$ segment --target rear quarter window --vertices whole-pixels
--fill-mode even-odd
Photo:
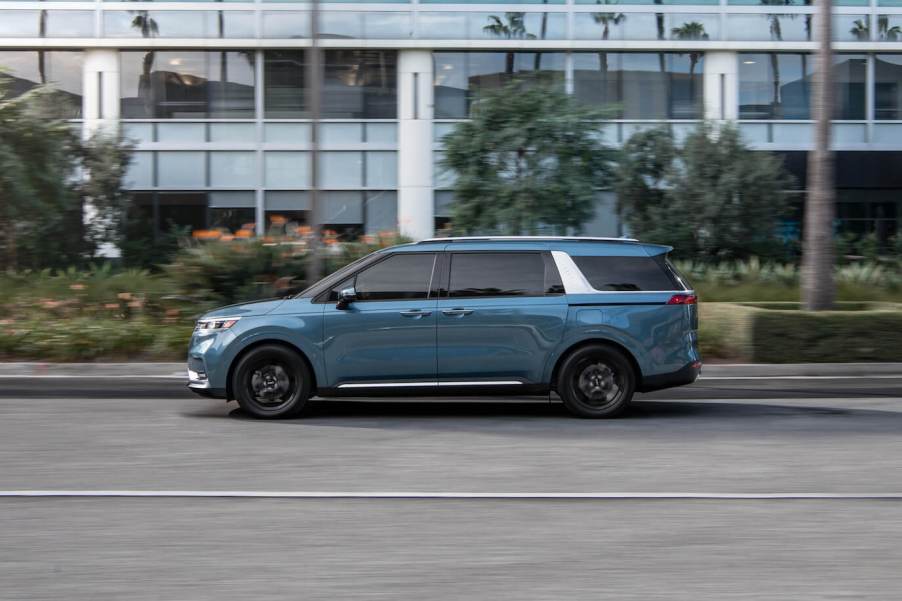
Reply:
[[[663,291],[678,290],[683,288],[666,269],[663,264],[651,257],[629,256],[573,256],[574,261],[594,289],[602,291]]]

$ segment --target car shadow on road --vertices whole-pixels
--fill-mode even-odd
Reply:
[[[443,421],[459,427],[461,419],[476,423],[483,422],[491,427],[499,423],[537,423],[552,421],[568,430],[578,429],[639,428],[665,421],[673,428],[684,425],[694,427],[703,422],[717,428],[741,421],[746,425],[754,421],[766,429],[793,429],[813,431],[852,430],[873,432],[902,431],[902,412],[855,407],[855,399],[839,405],[823,406],[762,401],[687,401],[635,400],[624,415],[614,420],[588,420],[572,418],[561,403],[544,399],[493,399],[405,400],[382,399],[374,400],[314,400],[303,416],[271,423],[301,425],[317,425],[361,427],[400,428],[415,424],[420,428],[425,421],[438,428]],[[224,414],[221,405],[208,407],[205,411],[183,414],[189,417],[226,418],[257,421],[230,402]]]

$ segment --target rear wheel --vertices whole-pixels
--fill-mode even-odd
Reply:
[[[587,418],[607,418],[616,416],[625,409],[632,397],[635,390],[636,375],[629,361],[619,350],[603,345],[591,345],[579,349],[566,358],[559,371],[557,390],[568,410],[576,416]]]
[[[296,416],[303,410],[311,393],[312,377],[304,361],[296,352],[278,345],[264,345],[254,349],[241,358],[234,371],[232,389],[235,397],[242,409],[255,417],[271,419]]]

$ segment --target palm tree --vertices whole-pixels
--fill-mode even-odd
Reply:
[[[499,17],[495,15],[488,16],[489,23],[483,27],[483,31],[500,38],[509,39],[529,40],[536,39],[535,35],[527,32],[525,26],[525,12],[506,12],[503,20]],[[514,71],[514,53],[508,52],[506,56],[506,73],[511,75]]]
[[[540,31],[539,39],[545,39],[547,31],[548,12],[543,11],[542,13]],[[539,72],[540,70],[542,56],[542,52],[536,52],[534,60],[534,71]],[[542,4],[547,4],[549,0],[542,0]]]
[[[602,12],[592,14],[593,21],[597,24],[602,26],[602,32],[601,39],[605,41],[609,39],[610,31],[611,26],[618,26],[626,20],[626,15],[622,13]],[[602,73],[607,73],[607,53],[603,51],[599,53]],[[596,0],[596,4],[601,5],[609,5],[618,4],[617,0]]]
[[[709,35],[705,32],[704,25],[699,22],[693,21],[685,23],[680,27],[675,27],[671,29],[672,36],[678,40],[709,40]],[[703,53],[696,51],[689,52],[690,60],[689,80],[690,90],[690,98],[693,102],[695,98],[695,88],[694,71]]]
[[[146,111],[149,116],[155,116],[153,113],[153,98],[151,82],[151,71],[156,53],[152,50],[148,50],[145,54],[142,61],[142,74],[138,88],[139,96],[143,99]],[[140,31],[142,37],[147,38],[156,37],[159,32],[159,27],[157,23],[145,9],[138,11],[130,11],[134,16],[131,23],[131,27]]]
[[[38,69],[40,82],[42,85],[47,83],[46,72],[46,58],[44,50],[38,50]],[[47,10],[41,10],[39,16],[39,37],[43,38],[46,37],[47,14]]]
[[[868,41],[870,38],[870,31],[868,23],[866,19],[860,19],[853,22],[853,26],[850,30],[850,34],[858,41]]]
[[[902,28],[897,25],[889,28],[889,15],[880,15],[877,20],[878,28],[878,34],[880,41],[899,41],[902,36]]]
[[[780,73],[778,57],[776,53],[770,52],[770,58],[772,70],[774,75],[773,84],[773,91],[772,106],[777,107],[780,103]],[[769,25],[769,31],[771,39],[775,41],[782,41],[782,25],[780,19],[787,15],[775,14],[770,13],[765,15]],[[789,6],[795,4],[795,0],[759,0],[760,4],[766,6]],[[788,19],[794,16],[789,14]]]
[[[815,22],[818,45],[812,100],[812,116],[815,121],[814,146],[808,157],[808,180],[804,219],[804,236],[801,277],[802,281],[802,305],[805,310],[823,310],[831,308],[835,297],[835,287],[833,271],[834,257],[833,224],[835,209],[835,192],[833,182],[833,159],[830,146],[833,97],[832,80],[832,0],[819,0],[818,17]]]

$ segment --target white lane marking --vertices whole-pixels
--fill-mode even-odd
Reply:
[[[841,500],[846,499],[902,500],[902,492],[859,492],[855,493],[799,492],[744,493],[712,492],[459,492],[397,491],[265,491],[231,490],[24,490],[0,490],[0,497],[72,497],[91,498],[114,497],[155,498],[278,498],[301,499],[491,499],[562,500],[574,499],[607,500],[655,499],[718,500],[784,500],[807,499]]]

